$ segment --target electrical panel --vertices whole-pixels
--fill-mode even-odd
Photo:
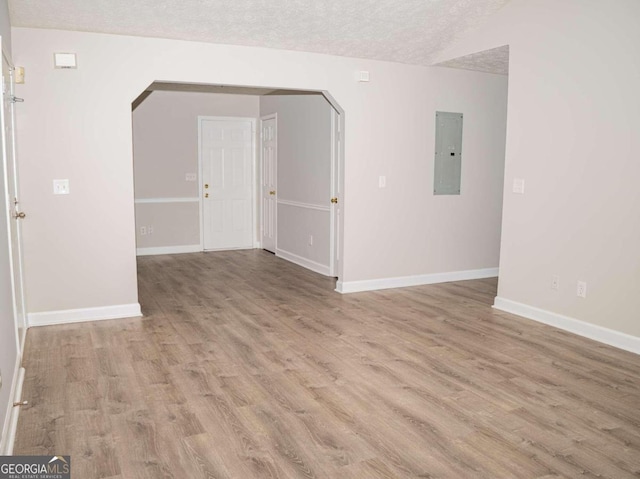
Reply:
[[[434,195],[459,195],[461,190],[461,161],[462,139],[463,117],[463,113],[441,112],[436,112],[436,127],[435,150],[434,173]]]

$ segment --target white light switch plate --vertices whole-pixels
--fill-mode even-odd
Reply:
[[[386,176],[379,176],[379,188],[385,188],[386,186]]]
[[[524,194],[525,180],[523,179],[518,178],[514,178],[513,183],[513,193],[518,194]]]
[[[69,179],[54,179],[53,182],[53,194],[58,195],[65,195],[70,193]]]

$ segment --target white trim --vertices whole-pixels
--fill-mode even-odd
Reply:
[[[134,201],[135,204],[150,204],[173,203],[186,203],[199,202],[201,198],[197,197],[177,197],[173,198],[136,198]]]
[[[255,244],[259,241],[258,236],[258,231],[257,218],[258,212],[256,195],[257,197],[258,177],[257,169],[258,167],[258,147],[259,149],[258,140],[258,123],[257,118],[253,118],[251,123],[252,127],[252,202],[251,200],[252,208],[252,244],[254,248],[256,248]]]
[[[0,455],[12,455],[17,428],[18,417],[20,411],[20,407],[14,407],[13,404],[21,400],[25,372],[24,368],[20,367],[21,361],[21,357],[18,353],[16,360],[13,379],[9,396],[9,401],[6,409],[4,426],[2,432],[2,436],[0,439]]]
[[[340,135],[339,133],[340,115],[336,109],[331,107],[331,145],[330,166],[331,170],[330,177],[330,193],[332,198],[335,197],[341,200],[339,193],[339,176],[340,172],[338,166],[340,156],[338,143]],[[336,223],[338,218],[337,211],[339,209],[338,204],[332,204],[329,209],[330,213],[330,229],[329,238],[330,242],[329,263],[330,276],[334,277],[338,276],[337,271],[338,245],[338,233],[339,228]]]
[[[69,310],[49,311],[45,312],[29,313],[28,316],[30,326],[40,326],[81,322],[103,320],[136,317],[142,316],[139,303],[130,303],[132,304],[117,305]]]
[[[12,310],[15,327],[15,338],[18,354],[23,353],[21,349],[28,325],[26,318],[26,306],[24,288],[24,270],[22,250],[22,243],[21,222],[13,219],[12,214],[18,210],[13,203],[14,199],[20,197],[19,190],[19,171],[16,150],[15,103],[9,103],[9,118],[5,114],[5,108],[0,108],[0,137],[2,138],[0,151],[3,175],[7,217],[6,215],[7,234],[12,303]],[[10,58],[4,51],[4,44],[0,39],[0,47],[9,72],[9,83],[5,84],[3,75],[3,95],[13,96],[15,92],[14,76],[14,67]],[[8,122],[11,126],[11,134],[10,138],[11,152],[12,176],[9,178],[9,152],[7,145],[6,126]],[[15,198],[12,198],[10,194],[13,189]],[[15,230],[16,242],[13,241],[13,234]],[[24,334],[20,339],[20,330]],[[1,68],[4,70],[4,63]]]
[[[494,303],[493,308],[513,314],[558,328],[614,347],[635,353],[640,355],[640,337],[638,337],[566,316],[496,296]]]
[[[277,202],[278,205],[283,205],[301,208],[330,212],[331,210],[330,206],[320,205],[300,202],[281,199],[278,197]]]
[[[368,280],[343,282],[338,280],[336,286],[336,291],[343,294],[348,293],[415,286],[465,280],[489,278],[498,276],[498,268],[484,268],[486,269],[468,270],[429,274]]]
[[[178,254],[187,253],[202,252],[203,250],[202,245],[181,245],[179,246],[149,247],[141,248],[137,248],[136,252],[137,256],[163,255],[168,254]]]
[[[311,260],[281,249],[276,248],[276,256],[313,271],[326,276],[330,276],[330,270],[328,265],[324,265]]]
[[[202,117],[198,115],[197,120],[198,143],[197,147],[198,153],[198,168],[197,173],[199,213],[199,241],[202,251],[204,248],[204,229],[203,194],[202,167],[203,169],[202,160]]]

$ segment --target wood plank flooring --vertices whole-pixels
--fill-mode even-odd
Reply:
[[[479,280],[348,295],[334,293],[334,282],[259,250],[243,251],[139,258],[140,300],[146,317],[29,329],[27,340],[24,398],[31,403],[21,411],[15,454],[71,454],[74,479],[109,478],[477,478],[640,477],[640,357],[490,308],[496,292],[496,280]]]

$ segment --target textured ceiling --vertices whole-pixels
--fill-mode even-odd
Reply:
[[[165,38],[304,51],[425,65],[430,65],[435,55],[462,34],[505,5],[510,0],[190,0],[9,0],[11,22],[13,26],[83,31]]]
[[[508,75],[509,61],[509,47],[507,45],[500,47],[475,53],[436,64],[438,66],[464,69],[499,74],[504,75]]]

